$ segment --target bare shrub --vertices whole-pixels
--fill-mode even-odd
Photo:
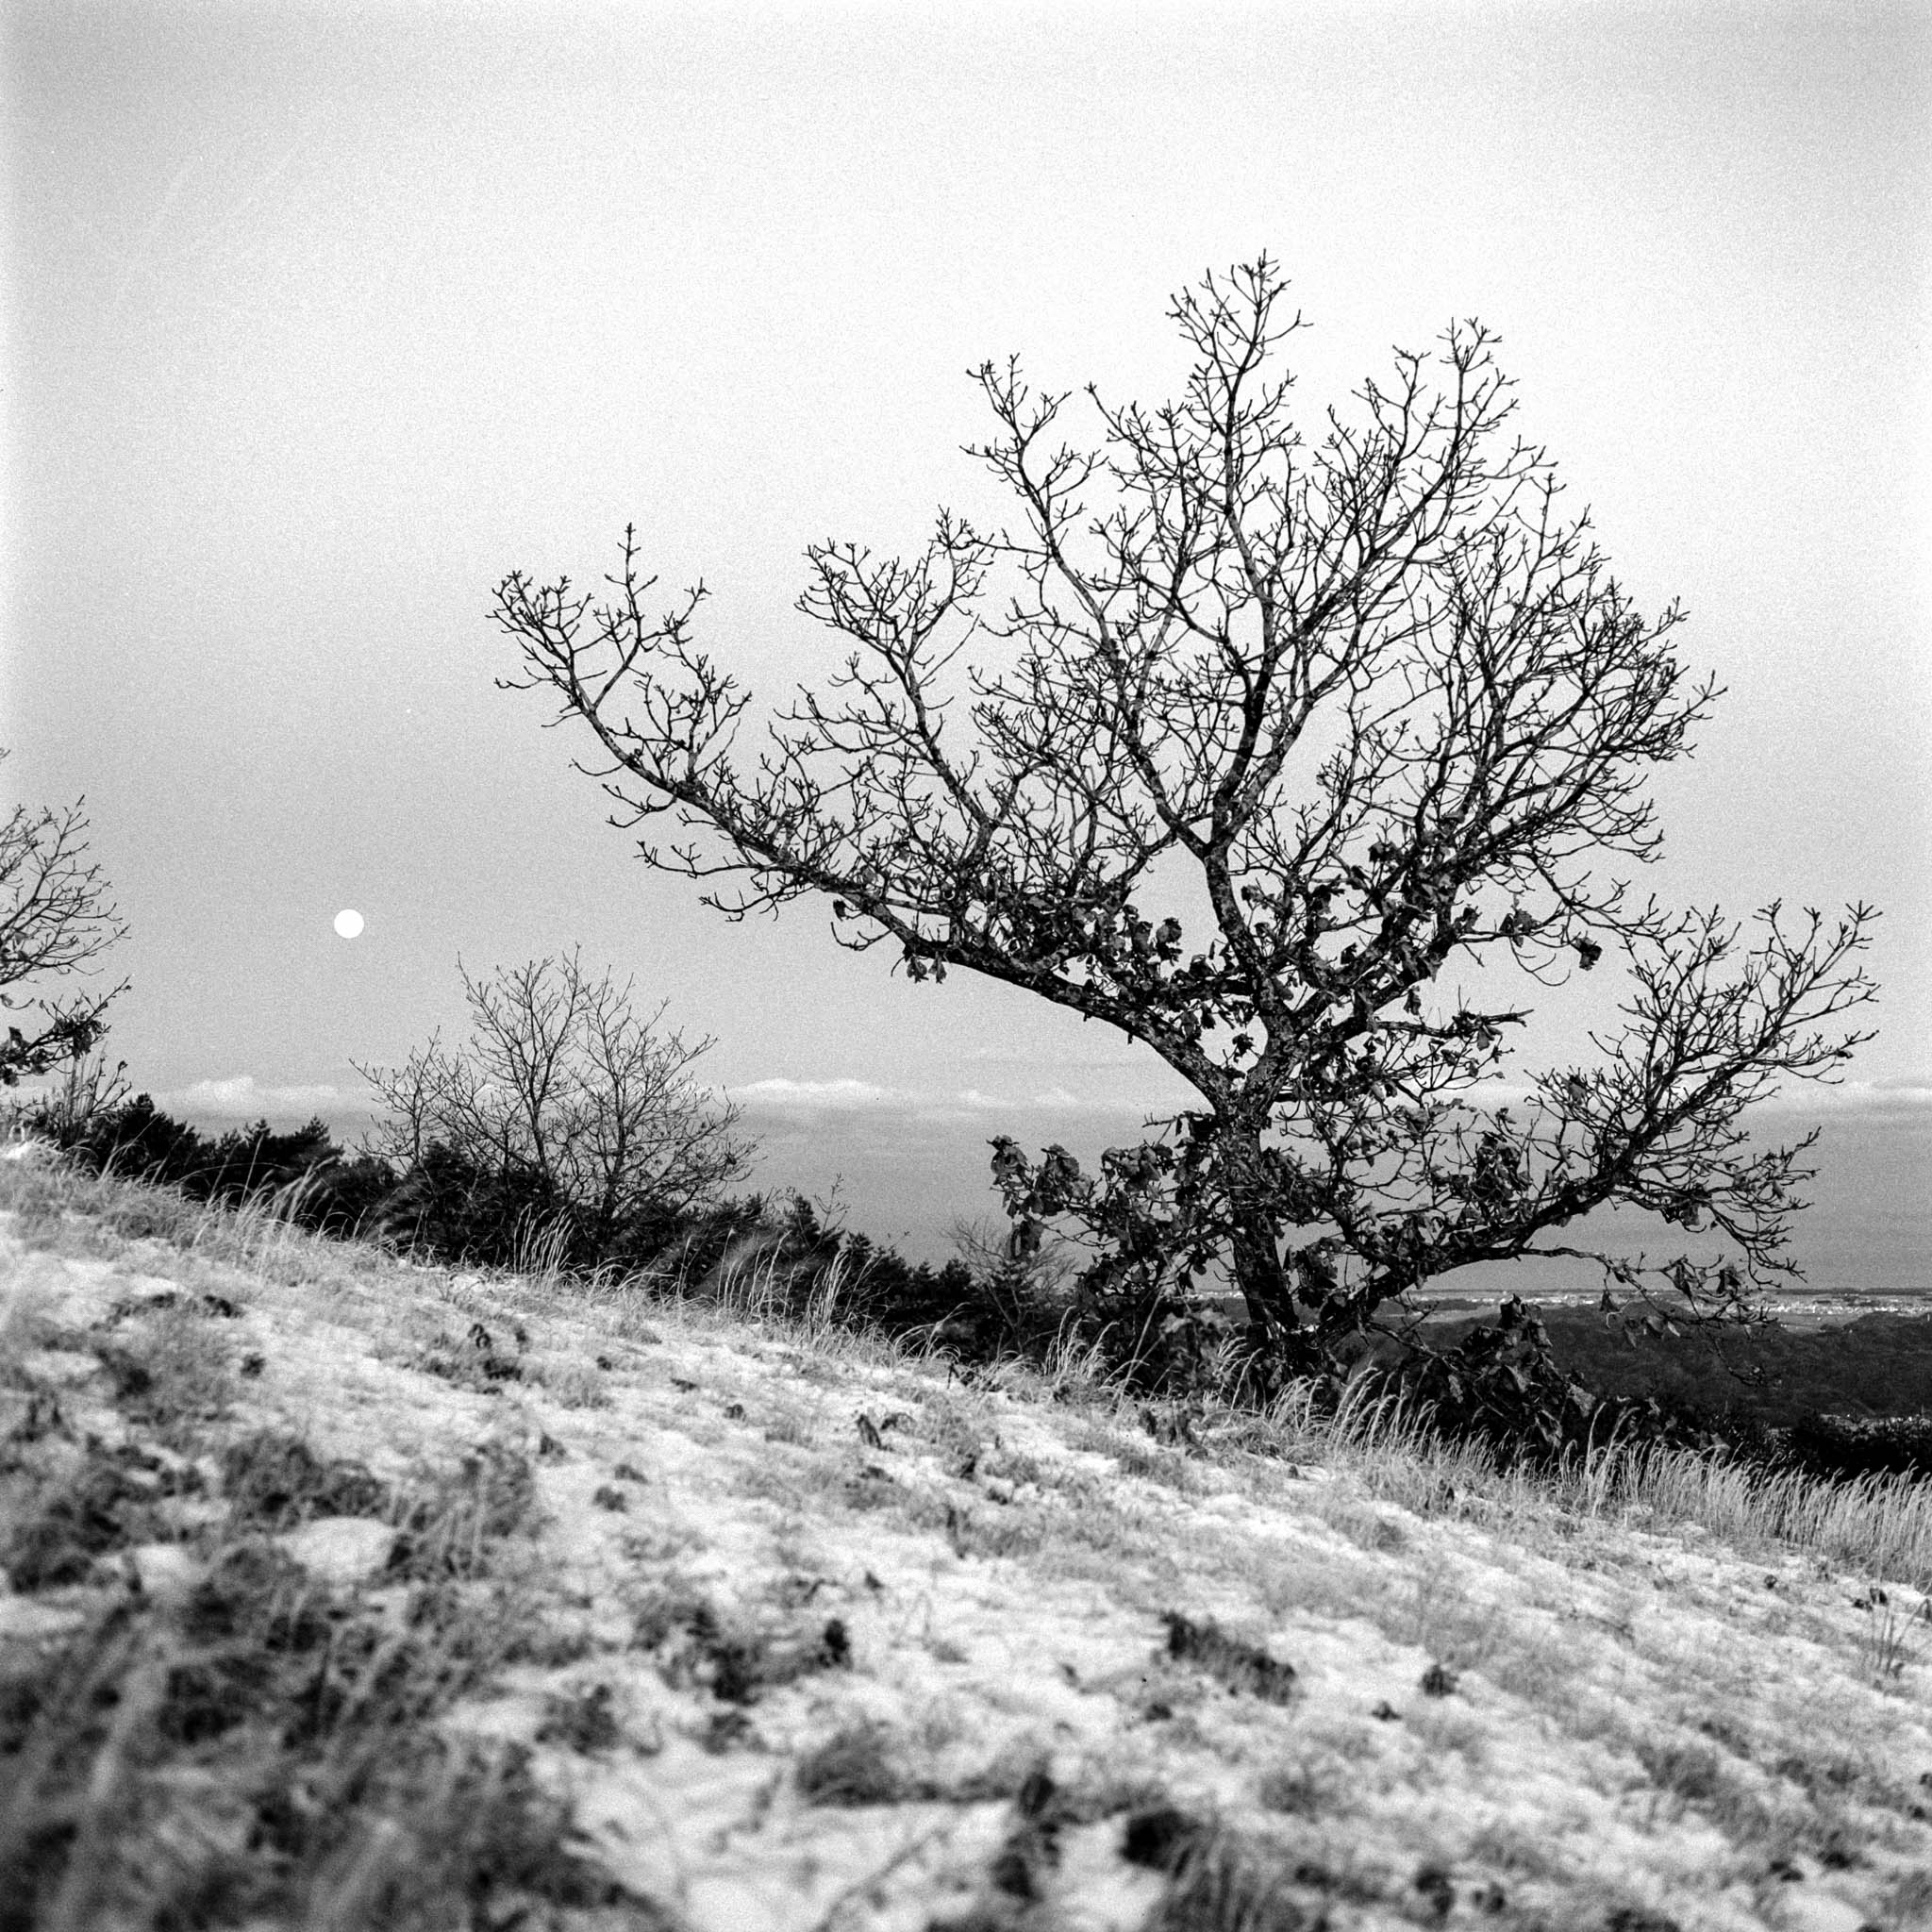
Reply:
[[[641,1018],[631,1008],[632,982],[618,986],[608,973],[592,980],[575,953],[498,971],[488,980],[461,975],[472,1022],[469,1040],[453,1049],[436,1036],[397,1069],[358,1065],[388,1112],[373,1137],[373,1150],[414,1174],[435,1176],[441,1163],[507,1225],[497,1232],[525,1258],[551,1224],[569,1232],[553,1240],[601,1257],[628,1224],[648,1213],[668,1223],[711,1202],[749,1167],[750,1150],[733,1132],[741,1114],[696,1081],[690,1071],[713,1042],[659,1031],[665,1006]]]

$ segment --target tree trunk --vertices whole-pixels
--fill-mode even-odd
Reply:
[[[1224,1138],[1220,1151],[1223,1182],[1233,1224],[1232,1261],[1236,1284],[1247,1306],[1251,1326],[1266,1332],[1293,1331],[1300,1324],[1293,1303],[1291,1276],[1280,1259],[1277,1207],[1269,1197],[1258,1135],[1237,1128]]]
[[[1298,1325],[1287,1272],[1282,1266],[1272,1224],[1260,1214],[1237,1215],[1232,1255],[1236,1284],[1245,1302],[1253,1324],[1291,1329]]]

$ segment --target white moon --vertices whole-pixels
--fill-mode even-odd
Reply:
[[[343,908],[335,916],[334,928],[338,935],[346,940],[353,940],[362,932],[365,923],[362,915],[355,908]]]

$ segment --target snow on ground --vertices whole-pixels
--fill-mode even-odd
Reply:
[[[1386,1475],[1339,1446],[1319,1462],[1156,1441],[1132,1406],[1109,1409],[773,1324],[394,1265],[240,1268],[173,1246],[9,1218],[0,1247],[0,1337],[15,1356],[14,1392],[57,1390],[70,1427],[113,1441],[125,1433],[95,1353],[106,1329],[135,1344],[165,1307],[198,1307],[245,1374],[223,1428],[284,1430],[386,1477],[493,1448],[528,1463],[540,1506],[520,1573],[543,1597],[563,1661],[519,1665],[444,1721],[455,1730],[520,1741],[608,1872],[693,1932],[802,1932],[829,1927],[1485,1924],[1616,1932],[1854,1932],[1932,1924],[1932,1624],[1917,1591],[1835,1570],[1805,1551],[1471,1492],[1391,1499]],[[291,1533],[296,1558],[380,1590],[384,1530],[348,1517]],[[0,1596],[0,1641],[44,1642],[85,1607],[77,1591]],[[165,1589],[180,1551],[129,1559]],[[1181,1843],[1197,1847],[1187,1886],[1172,1875]]]

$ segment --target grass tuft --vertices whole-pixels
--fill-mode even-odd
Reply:
[[[1171,1610],[1162,1616],[1168,1630],[1167,1655],[1176,1660],[1193,1663],[1235,1692],[1252,1695],[1266,1703],[1286,1704],[1293,1699],[1296,1674],[1293,1666],[1272,1657],[1266,1650],[1251,1642],[1229,1636],[1209,1620],[1197,1623]]]
[[[794,1785],[805,1801],[817,1806],[852,1807],[903,1803],[915,1793],[893,1761],[890,1730],[875,1722],[863,1721],[846,1726],[801,1757],[793,1774]]]

